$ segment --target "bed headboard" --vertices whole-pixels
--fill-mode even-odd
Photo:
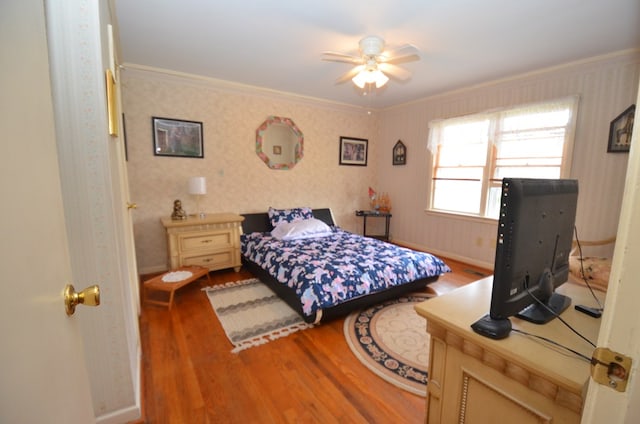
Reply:
[[[267,212],[263,212],[261,213],[256,213],[240,214],[245,218],[242,224],[243,233],[260,232],[269,232],[273,230],[273,228],[271,224]],[[314,218],[321,220],[331,227],[335,225],[331,211],[329,208],[322,208],[320,209],[313,209]]]

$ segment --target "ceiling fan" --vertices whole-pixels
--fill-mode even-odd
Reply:
[[[328,61],[351,63],[356,66],[336,80],[338,84],[350,79],[360,88],[364,88],[366,84],[375,84],[376,88],[384,86],[389,80],[387,75],[400,80],[405,80],[412,76],[410,72],[396,64],[419,60],[418,49],[410,44],[406,44],[391,52],[384,51],[385,41],[379,36],[368,36],[361,39],[359,43],[359,55],[330,51],[323,52],[323,60]]]

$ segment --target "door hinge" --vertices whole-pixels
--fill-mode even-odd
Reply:
[[[594,351],[591,361],[591,376],[597,383],[608,386],[620,392],[625,392],[632,364],[632,359],[625,355],[613,351],[607,348],[598,347]]]

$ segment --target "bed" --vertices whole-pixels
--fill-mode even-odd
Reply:
[[[270,288],[309,323],[325,322],[347,314],[354,310],[397,297],[409,292],[422,290],[430,283],[436,281],[441,274],[451,270],[442,260],[430,254],[401,247],[375,239],[347,232],[336,226],[330,209],[297,208],[282,210],[269,208],[269,212],[244,214],[241,250],[243,265]]]

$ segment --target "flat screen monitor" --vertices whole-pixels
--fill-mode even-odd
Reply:
[[[492,294],[489,314],[472,324],[473,330],[482,335],[496,339],[507,337],[512,327],[509,318],[515,316],[539,324],[543,324],[553,319],[571,304],[571,299],[554,291],[557,287],[567,281],[569,273],[569,255],[571,250],[577,205],[578,191],[578,180],[562,179],[527,179],[505,178],[502,183],[502,191],[497,234]]]

